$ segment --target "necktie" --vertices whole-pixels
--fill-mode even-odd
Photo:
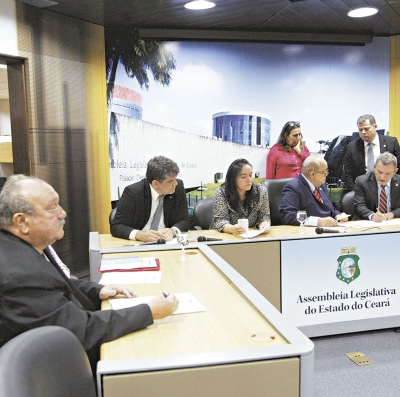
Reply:
[[[55,251],[51,245],[50,244],[47,248],[55,261],[60,268],[65,274],[69,279],[70,276],[70,270],[62,261]]]
[[[372,142],[369,142],[367,146],[368,146],[367,155],[367,172],[373,171],[374,167],[374,159],[373,146]]]
[[[379,198],[379,211],[384,214],[387,213],[387,198],[385,190],[385,186],[381,186],[381,190]]]
[[[315,188],[313,192],[314,197],[320,202],[322,203],[322,199],[319,192],[317,188]]]
[[[150,230],[158,230],[161,218],[161,216],[163,209],[163,205],[164,195],[159,195],[158,199],[159,201],[156,211],[155,211],[153,219],[151,223]]]

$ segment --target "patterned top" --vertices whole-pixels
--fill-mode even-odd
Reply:
[[[242,207],[242,203],[240,203],[240,213],[238,213],[230,207],[225,196],[225,186],[223,185],[218,187],[215,192],[213,203],[213,221],[209,229],[216,229],[221,232],[225,225],[229,224],[233,225],[237,224],[239,219],[247,218],[249,221],[249,228],[254,228],[264,221],[268,221],[270,224],[270,212],[268,194],[267,189],[262,185],[253,182],[253,187],[254,195],[256,198],[253,202],[253,207],[250,214]]]
[[[304,161],[310,154],[308,148],[304,145],[299,154],[293,149],[289,152],[286,151],[282,145],[274,144],[270,150],[267,157],[266,176],[267,179],[272,179],[293,178],[297,176],[301,173],[302,165]]]

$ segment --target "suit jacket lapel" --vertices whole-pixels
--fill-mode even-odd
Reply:
[[[92,302],[75,286],[58,265],[55,260],[48,248],[45,248],[43,251],[50,262],[62,276],[69,286],[71,290],[73,295],[86,310],[90,310],[93,311],[96,309]]]
[[[377,208],[379,207],[379,201],[378,192],[377,181],[375,177],[375,174],[372,172],[368,182],[372,197],[374,198],[374,207]]]
[[[400,189],[399,184],[399,179],[396,174],[392,179],[391,182],[390,195],[391,209],[399,208],[400,206],[399,199],[400,195],[399,190]]]

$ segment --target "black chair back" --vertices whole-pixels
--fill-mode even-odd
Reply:
[[[207,230],[209,229],[213,219],[213,198],[206,198],[198,201],[195,205],[193,211],[193,220],[195,228],[199,228],[199,227],[203,230]]]
[[[75,335],[67,329],[59,326],[44,326],[27,331],[15,337],[0,348],[0,397],[41,397],[46,396],[69,397],[96,397],[96,389],[90,364],[86,353],[82,345]]]
[[[354,216],[354,191],[349,191],[342,197],[341,206],[342,211],[350,215]]]
[[[284,178],[282,179],[267,179],[261,182],[267,189],[268,193],[270,209],[271,225],[273,226],[282,225],[280,210],[279,212],[279,205],[282,198],[282,190],[285,185],[294,178]]]

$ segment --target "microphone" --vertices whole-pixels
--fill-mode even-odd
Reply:
[[[344,232],[344,230],[336,229],[332,229],[320,227],[317,227],[315,230],[315,231],[317,234],[328,233],[339,233]]]
[[[211,238],[203,236],[199,236],[197,239],[198,242],[216,241],[223,241],[223,239]]]
[[[156,241],[150,242],[146,242],[140,245],[151,245],[162,244],[166,244],[166,240],[162,238],[161,238]]]

